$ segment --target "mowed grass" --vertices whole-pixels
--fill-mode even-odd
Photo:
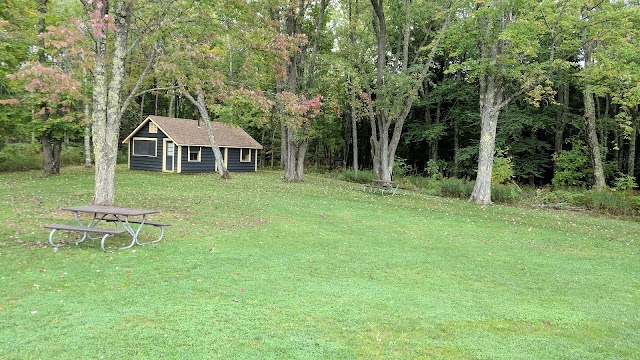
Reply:
[[[117,205],[163,211],[152,219],[172,223],[161,243],[104,254],[96,241],[52,249],[46,242],[48,234],[41,226],[52,222],[73,223],[71,214],[58,210],[63,206],[90,203],[93,190],[93,170],[66,167],[60,176],[45,178],[38,172],[0,174],[0,359],[82,358],[131,359],[163,358],[280,359],[415,359],[634,359],[640,354],[640,223],[578,214],[529,210],[502,206],[479,207],[463,201],[431,197],[415,193],[393,197],[364,193],[359,186],[310,174],[304,183],[288,184],[281,181],[281,173],[234,174],[229,182],[212,175],[188,175],[135,172],[119,168],[117,176]],[[73,236],[56,234],[57,239],[73,240]],[[126,237],[115,238],[111,243],[126,241]]]

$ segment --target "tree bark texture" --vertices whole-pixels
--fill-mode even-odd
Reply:
[[[586,89],[583,93],[584,105],[584,112],[583,119],[585,130],[585,137],[594,174],[594,189],[602,189],[606,188],[606,184],[605,179],[600,150],[600,146],[597,135],[594,94]]]
[[[352,83],[352,95],[351,118],[351,127],[353,159],[353,170],[356,174],[359,170],[358,155],[358,137],[357,124],[358,118],[355,97],[356,99],[356,90],[354,85]]]
[[[116,28],[114,32],[113,52],[111,58],[107,60],[107,43],[106,38],[94,37],[96,58],[94,63],[93,102],[94,106],[93,113],[92,135],[94,145],[95,167],[95,186],[93,203],[99,205],[113,205],[115,198],[115,173],[121,117],[121,92],[123,87],[125,75],[125,61],[127,53],[127,43],[132,10],[132,5],[127,2],[118,2],[115,6],[113,14]],[[107,9],[106,5],[102,10],[106,14]]]
[[[596,117],[596,106],[593,93],[589,89],[590,84],[589,79],[586,79],[584,84],[583,97],[584,112],[583,117],[586,144],[588,149],[594,175],[594,189],[605,189],[606,185],[600,150],[600,146],[597,134]],[[588,38],[588,30],[586,25],[581,28],[585,71],[588,71],[593,65],[593,60],[592,58],[594,42]],[[588,21],[589,18],[588,10],[585,5],[583,8],[583,18]]]
[[[480,78],[480,99],[481,131],[479,149],[478,169],[474,188],[469,200],[481,205],[486,205],[491,203],[491,189],[492,169],[493,159],[495,151],[495,144],[498,118],[504,102],[503,87],[497,81],[495,74],[490,73]]]

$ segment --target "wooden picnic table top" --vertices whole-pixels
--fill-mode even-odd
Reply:
[[[60,209],[62,210],[85,213],[104,214],[109,214],[125,216],[140,216],[159,213],[161,212],[158,210],[152,210],[136,209],[113,206],[93,205],[83,205],[79,206],[64,207]]]

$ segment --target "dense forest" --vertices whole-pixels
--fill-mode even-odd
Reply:
[[[286,181],[303,181],[305,168],[372,170],[377,179],[390,180],[395,175],[418,174],[435,178],[454,177],[476,181],[471,199],[481,205],[491,202],[491,183],[506,182],[536,185],[633,188],[638,181],[637,157],[638,105],[640,98],[640,2],[635,1],[565,0],[452,1],[392,0],[202,0],[6,0],[0,3],[0,145],[37,140],[42,146],[45,173],[56,174],[62,143],[67,139],[94,147],[97,203],[113,202],[113,175],[118,147],[131,130],[148,115],[207,119],[240,125],[266,148],[260,154],[261,167],[283,167]]]

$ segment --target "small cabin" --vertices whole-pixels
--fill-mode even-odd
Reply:
[[[217,171],[217,166],[205,125],[199,120],[153,116],[149,116],[122,142],[128,145],[128,169],[162,172],[189,173],[200,173]],[[258,150],[264,148],[260,144],[241,128],[218,122],[211,122],[215,138],[223,156],[224,166],[229,172],[253,172],[257,171]]]

